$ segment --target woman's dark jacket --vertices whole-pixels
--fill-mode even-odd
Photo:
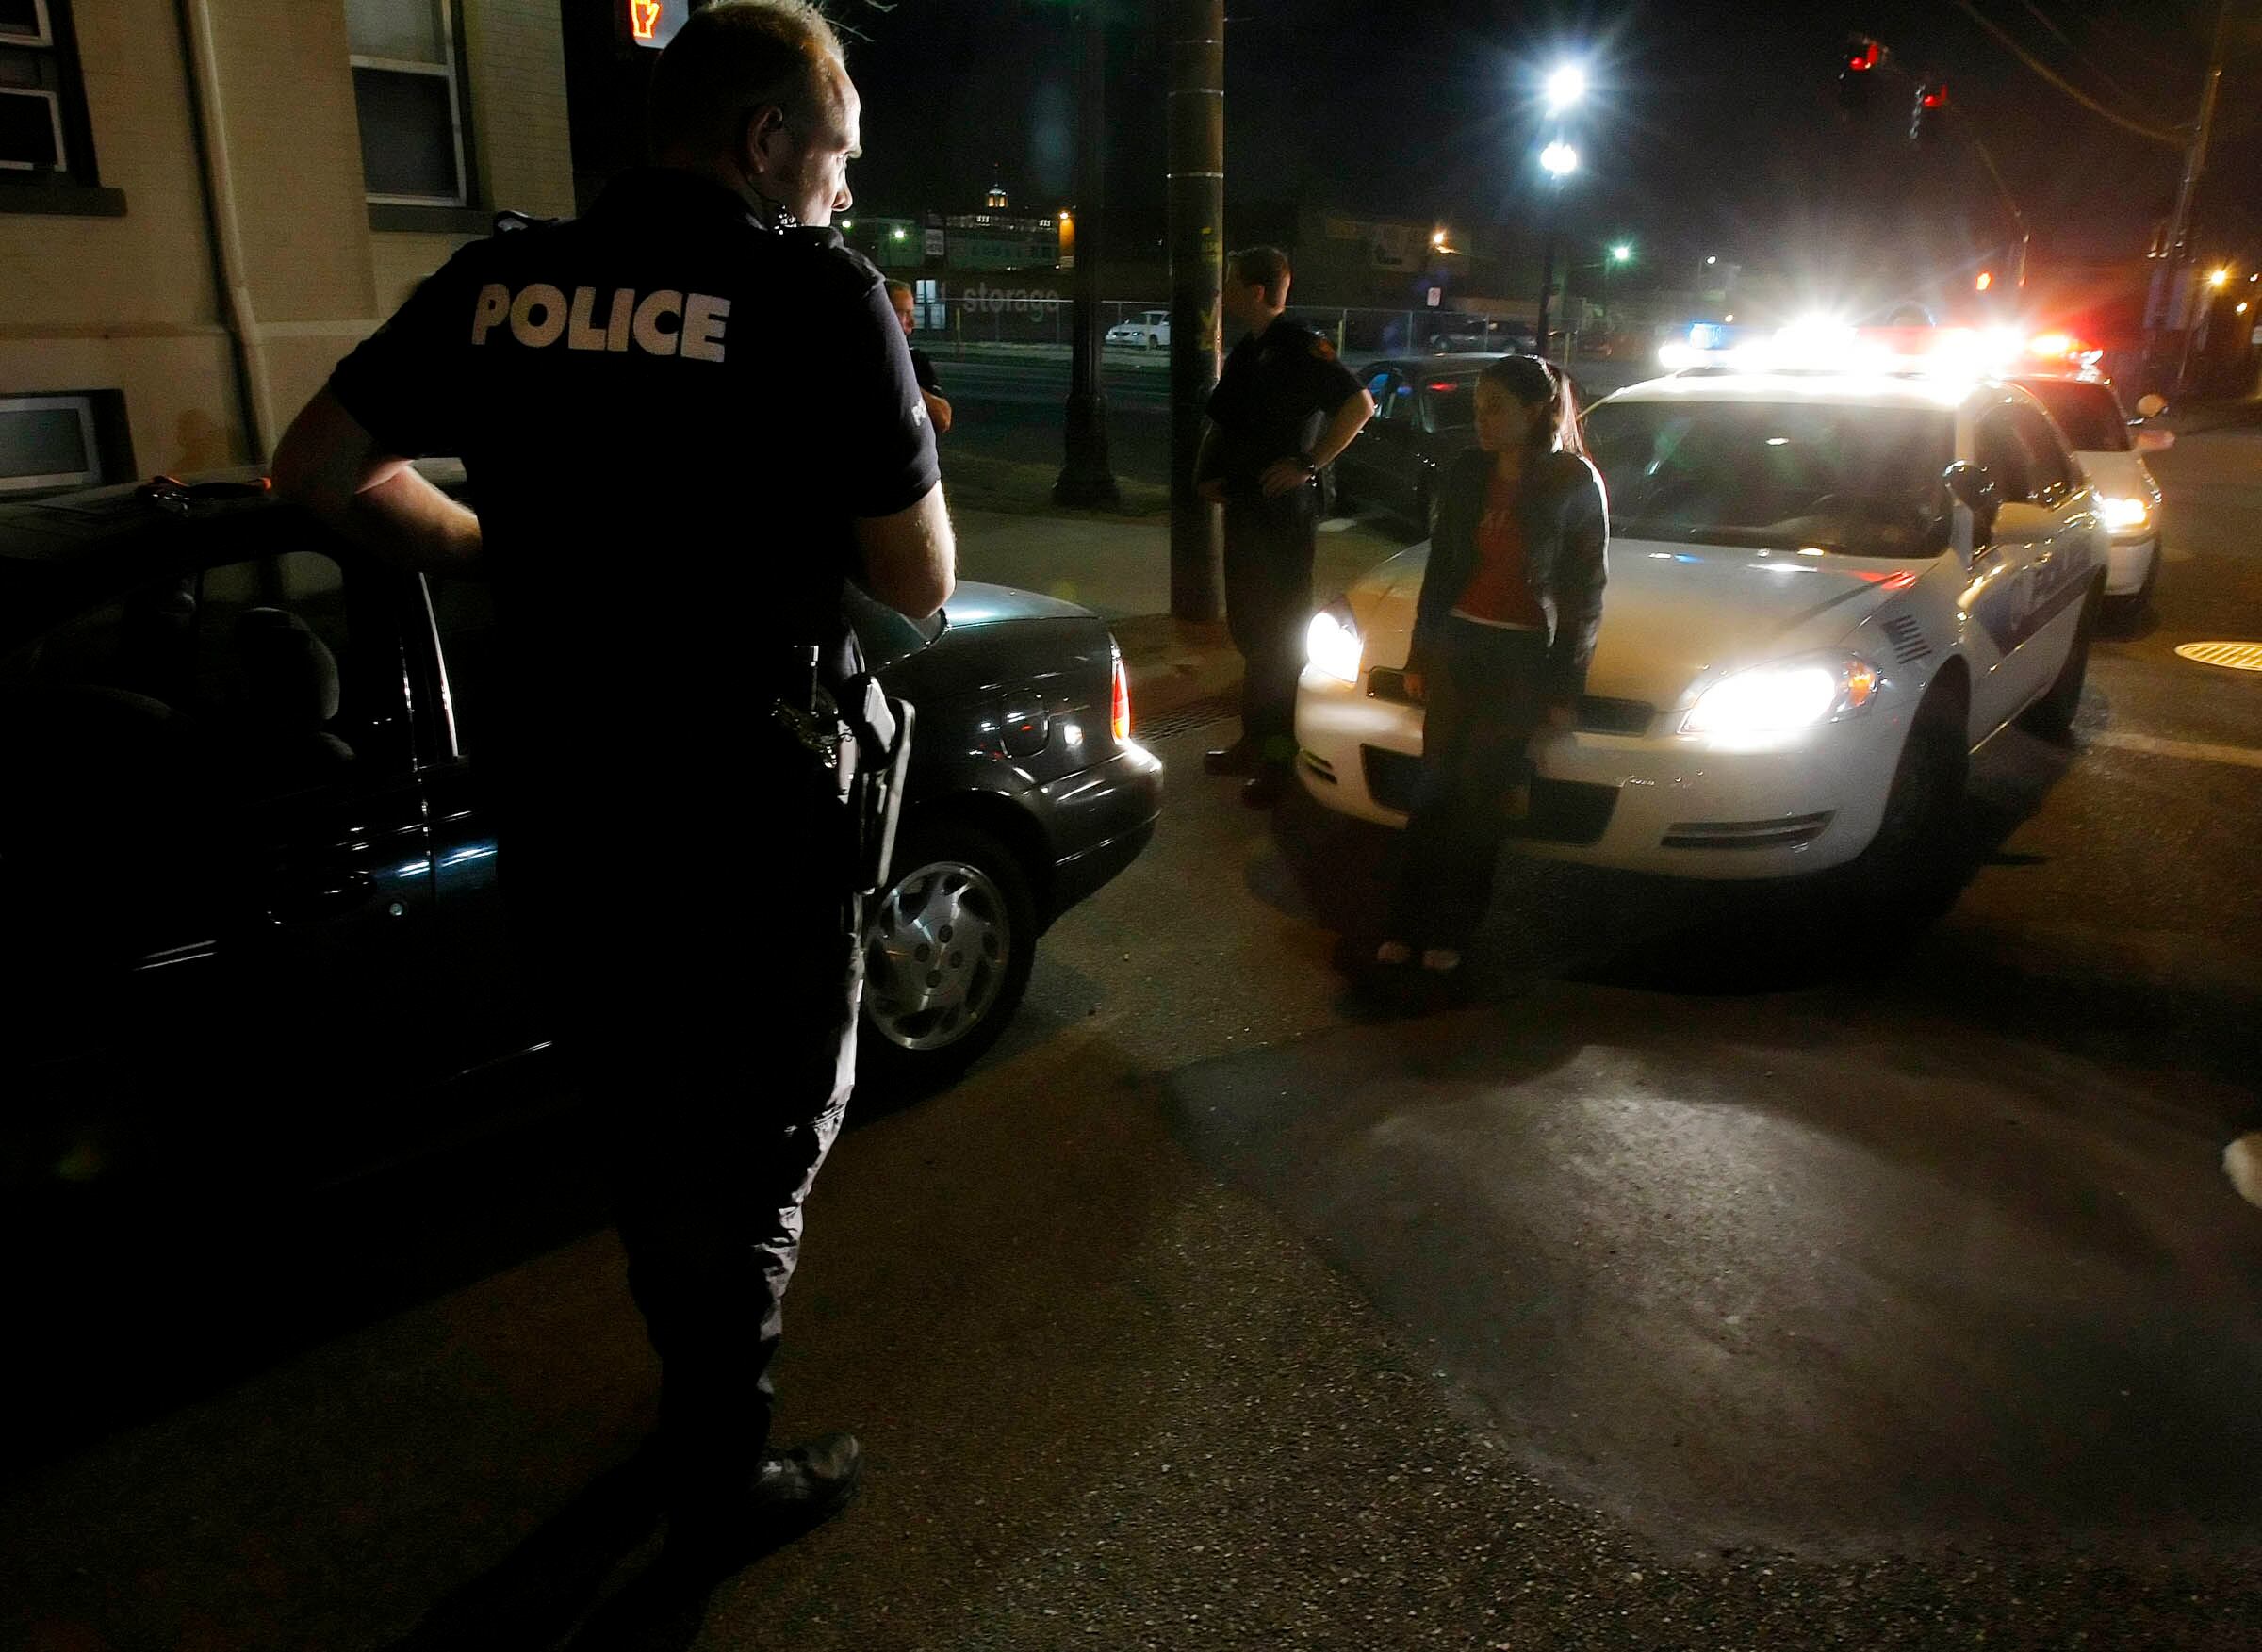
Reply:
[[[1582,693],[1601,618],[1606,572],[1607,506],[1601,479],[1591,464],[1579,455],[1551,450],[1528,459],[1519,485],[1518,501],[1531,588],[1546,616],[1548,646],[1542,690],[1551,698],[1571,699]],[[1439,491],[1431,548],[1419,599],[1407,669],[1421,673],[1436,661],[1445,625],[1478,567],[1476,534],[1486,502],[1494,456],[1474,449],[1455,458]]]

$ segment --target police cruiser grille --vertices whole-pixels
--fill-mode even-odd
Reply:
[[[1586,846],[1599,841],[1609,825],[1618,797],[1616,788],[1607,785],[1554,780],[1540,776],[1533,780],[1530,816],[1507,826],[1509,838]],[[1363,774],[1370,795],[1381,807],[1410,813],[1420,773],[1419,758],[1370,745],[1361,746]]]
[[[1591,695],[1581,696],[1576,709],[1576,727],[1580,731],[1638,736],[1647,733],[1655,715],[1655,708],[1647,702]],[[1402,670],[1377,667],[1368,673],[1368,695],[1371,697],[1401,704],[1416,704],[1404,689]]]
[[[1929,656],[1933,651],[1924,637],[1918,621],[1912,616],[1903,614],[1885,620],[1880,628],[1893,646],[1896,662],[1907,664]]]

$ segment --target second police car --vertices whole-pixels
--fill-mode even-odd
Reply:
[[[2076,711],[2105,585],[2108,532],[2096,492],[2039,402],[2024,390],[1959,365],[1955,334],[1899,338],[1792,333],[1621,392],[1592,408],[1585,435],[1609,489],[1613,530],[1602,626],[1574,728],[1539,737],[1530,818],[1515,829],[1521,847],[1547,857],[1692,878],[1774,878],[1860,862],[1885,886],[1927,884],[1953,859],[1970,751],[2016,719],[2041,732],[2063,732]],[[1404,693],[1402,672],[1428,549],[1424,543],[1378,566],[1314,618],[1296,719],[1303,785],[1325,807],[1385,825],[1403,825],[1418,772],[1424,710]]]

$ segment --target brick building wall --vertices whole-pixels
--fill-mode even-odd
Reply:
[[[573,210],[558,0],[457,0],[471,204],[467,208],[379,207],[367,201],[344,0],[68,0],[86,111],[100,169],[100,190],[0,188],[0,398],[105,391],[122,400],[136,472],[197,470],[256,461],[342,354],[500,206],[547,215]],[[217,96],[204,113],[208,137],[229,159],[243,288],[239,308],[223,301],[206,211],[206,172],[191,108],[192,63],[180,18],[208,15]],[[248,429],[228,324],[232,311],[248,323],[248,354],[270,427],[261,435]]]

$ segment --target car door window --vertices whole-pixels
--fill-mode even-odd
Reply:
[[[377,637],[365,646],[341,564],[325,550],[296,547],[154,580],[53,625],[19,659],[9,679],[8,733],[57,772],[26,787],[60,806],[61,774],[83,774],[96,790],[185,787],[207,805],[240,807],[316,787],[342,776],[405,770],[410,751],[399,697],[399,670]]]
[[[1423,404],[1423,428],[1434,433],[1460,433],[1474,430],[1474,378],[1434,380],[1426,384],[1420,398]]]
[[[2009,410],[2019,436],[2028,454],[2032,497],[2037,502],[2054,507],[2064,500],[2078,483],[2078,470],[2058,434],[2046,417],[2034,409],[2023,407]]]
[[[2012,408],[1997,408],[1981,417],[1975,430],[1975,458],[1992,479],[2000,503],[2033,502],[2036,498],[2030,453],[2012,418]]]

